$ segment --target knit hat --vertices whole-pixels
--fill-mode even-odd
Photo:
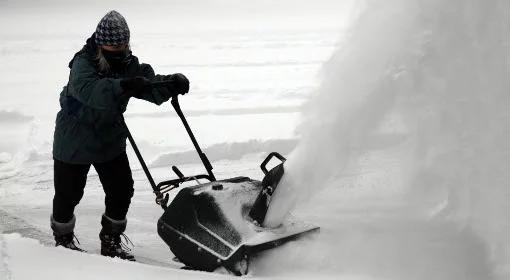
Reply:
[[[114,10],[112,10],[105,15],[100,21],[97,26],[95,33],[95,41],[98,46],[105,45],[112,46],[116,46],[125,44],[129,43],[130,36],[130,32],[127,23],[125,19],[121,14]]]

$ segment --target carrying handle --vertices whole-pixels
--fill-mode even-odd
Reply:
[[[271,160],[274,157],[278,158],[283,164],[286,160],[287,159],[280,154],[276,152],[271,152],[261,164],[260,167],[264,174],[265,175],[266,175],[270,172],[267,169],[267,165]]]

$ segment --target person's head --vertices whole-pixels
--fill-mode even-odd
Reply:
[[[98,48],[97,53],[98,64],[101,71],[107,71],[112,68],[121,67],[125,59],[129,53],[129,45],[130,33],[129,28],[125,19],[121,14],[116,11],[112,10],[105,15],[100,21],[97,26],[94,39]]]

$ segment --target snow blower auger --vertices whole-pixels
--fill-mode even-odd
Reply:
[[[208,174],[186,176],[175,166],[171,167],[178,178],[156,184],[143,159],[131,134],[128,131],[128,138],[156,195],[156,203],[164,209],[164,213],[158,221],[157,228],[158,234],[170,248],[173,253],[187,268],[206,271],[212,271],[222,266],[235,275],[245,275],[248,271],[249,259],[252,254],[264,250],[275,247],[287,241],[295,239],[305,234],[318,231],[319,227],[289,219],[277,228],[265,228],[261,226],[270,202],[272,194],[283,174],[285,158],[276,152],[270,153],[260,166],[265,175],[262,181],[253,180],[247,177],[236,177],[217,181],[212,171],[212,167],[206,155],[202,152],[181,110],[177,97],[173,97],[171,103],[183,123]],[[182,188],[169,204],[169,191],[179,188],[184,182],[204,180],[208,182]],[[282,161],[271,170],[267,170],[267,165],[274,157]]]

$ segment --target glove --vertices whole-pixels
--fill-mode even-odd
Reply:
[[[144,91],[145,88],[150,86],[150,80],[144,77],[138,76],[137,77],[129,78],[125,78],[120,80],[120,85],[123,90],[124,90],[123,93],[131,97],[137,97],[141,96]]]
[[[179,73],[174,74],[165,76],[164,80],[170,82],[168,86],[167,87],[171,93],[175,94],[179,94],[183,95],[189,92],[189,81],[186,76],[180,73]]]

